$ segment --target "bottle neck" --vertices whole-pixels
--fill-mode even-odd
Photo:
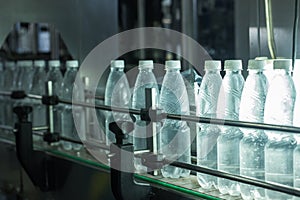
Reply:
[[[225,70],[226,74],[241,74],[241,70]]]
[[[112,67],[110,68],[111,72],[124,72],[124,68],[118,68]]]
[[[274,69],[274,72],[277,74],[285,75],[289,75],[292,73],[288,70],[284,69]]]
[[[43,67],[36,67],[36,70],[39,71],[45,71],[45,68]]]
[[[220,73],[220,70],[216,69],[214,70],[205,70],[205,72],[206,74],[211,73]]]
[[[181,69],[171,69],[167,68],[166,70],[167,72],[171,72],[175,73],[178,72],[179,74],[180,70]]]
[[[51,66],[50,71],[60,71],[60,67],[52,67]]]
[[[139,71],[142,72],[152,72],[152,69],[150,68],[139,68]]]
[[[79,68],[73,67],[67,67],[67,71],[77,71],[78,69]]]
[[[263,70],[259,69],[248,69],[249,76],[251,74],[263,74]]]

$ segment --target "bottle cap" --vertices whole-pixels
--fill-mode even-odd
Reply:
[[[45,61],[43,60],[35,60],[34,62],[34,66],[37,67],[45,67],[46,65]]]
[[[124,68],[125,66],[124,60],[115,60],[111,61],[111,68]]]
[[[66,61],[66,67],[69,68],[78,68],[79,66],[78,61],[76,60],[70,60]]]
[[[179,60],[168,60],[170,61],[166,61],[165,65],[165,69],[181,69],[181,64]]]
[[[260,57],[256,57],[255,60],[268,60],[268,57],[267,56],[264,56]]]
[[[11,61],[6,61],[5,63],[5,67],[8,68],[14,68],[15,64],[15,62]]]
[[[142,69],[153,69],[154,68],[153,63],[153,61],[151,60],[140,60],[139,63],[139,67],[137,68]]]
[[[267,64],[266,60],[254,60],[252,59],[248,61],[248,71],[249,69],[252,70],[250,69],[257,70],[263,70],[265,69]]]
[[[60,67],[60,61],[58,60],[50,60],[48,64],[50,68],[53,68]]]
[[[274,61],[274,69],[283,69],[289,71],[291,71],[292,67],[292,60],[290,59],[277,59],[275,60]]]
[[[20,67],[32,67],[33,64],[32,61],[28,60],[19,60],[21,61],[17,61],[17,66]]]
[[[227,70],[234,70],[232,71],[242,70],[242,61],[240,60],[226,60],[224,65],[224,69]]]
[[[221,61],[215,60],[206,60],[205,63],[205,70],[221,70]]]

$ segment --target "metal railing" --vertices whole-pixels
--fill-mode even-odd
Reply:
[[[258,129],[263,130],[285,132],[287,133],[298,134],[300,133],[300,127],[286,126],[271,124],[258,123],[242,121],[227,120],[221,119],[211,118],[207,118],[189,115],[181,115],[166,113],[159,113],[161,119],[168,119],[199,123],[218,125],[231,126],[242,128]],[[203,167],[191,164],[175,161],[170,161],[165,159],[163,162],[170,165],[177,167],[184,168],[196,172],[208,174],[214,176],[231,180],[259,187],[284,193],[295,196],[300,196],[300,190],[291,187],[278,184],[274,183],[271,183],[251,178],[224,172]],[[71,101],[63,99],[58,99],[59,103],[70,105],[80,106],[88,108],[92,108],[100,110],[117,112],[122,113],[137,115],[142,115],[142,110],[128,108],[124,108],[114,107],[103,105],[95,105],[83,102],[79,102]],[[100,148],[105,150],[109,150],[109,146],[104,144],[87,141],[78,141],[70,138],[62,137],[60,139],[67,141],[80,144],[90,145],[96,148]],[[25,96],[28,98],[42,100],[42,96],[38,95],[28,94]],[[50,127],[34,127],[33,130],[36,131],[43,130]],[[8,96],[12,93],[4,91],[0,91],[0,95]],[[5,126],[0,126],[0,128],[9,128]],[[41,136],[41,133],[33,133],[36,134]],[[9,129],[13,130],[12,128]]]

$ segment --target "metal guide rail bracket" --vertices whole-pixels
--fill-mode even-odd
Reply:
[[[53,123],[52,124],[53,120],[54,119],[50,119],[53,118],[53,111],[51,111],[52,107],[59,104],[59,97],[55,95],[43,95],[42,98],[42,103],[45,105],[47,105],[47,118],[49,122],[49,124],[51,124],[50,128],[48,130],[44,135],[44,141],[48,142],[48,144],[55,142],[58,142],[60,139],[60,134],[56,132],[54,132]]]
[[[43,191],[51,191],[55,189],[56,178],[55,173],[56,169],[55,168],[54,161],[46,153],[41,151],[37,151],[33,149],[32,127],[32,123],[28,121],[28,116],[32,111],[32,107],[26,106],[18,106],[13,109],[14,113],[18,115],[18,121],[15,125],[16,150],[18,159],[31,180],[35,186],[39,187]]]
[[[134,127],[133,123],[124,121],[120,122],[113,122],[109,124],[109,129],[115,134],[116,140],[115,144],[111,145],[110,152],[113,156],[109,159],[111,160],[111,165],[117,167],[117,169],[111,168],[111,185],[112,191],[116,199],[120,200],[145,199],[150,199],[152,195],[151,188],[149,185],[135,182],[134,175],[131,171],[133,171],[134,167],[133,165],[134,161],[134,155],[133,157],[134,148],[132,143],[126,143],[125,141],[128,137],[127,133],[131,132]],[[119,127],[125,127],[127,130],[123,130]],[[125,153],[129,151],[131,153]]]

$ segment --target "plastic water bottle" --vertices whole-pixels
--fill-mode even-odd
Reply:
[[[295,103],[293,121],[293,125],[297,127],[300,127],[300,60],[297,59],[294,64],[293,79],[294,83],[296,92],[296,99]],[[295,136],[295,140],[296,139],[298,145],[294,151],[294,187],[299,189],[300,187],[300,142],[300,137],[297,133]],[[299,197],[295,198],[293,199],[300,199]]]
[[[100,134],[102,129],[103,131],[104,129],[98,126],[98,124],[97,115],[93,115],[92,110],[92,108],[87,108],[86,106],[85,111],[85,120],[86,132],[85,137],[87,141],[92,141],[100,143],[101,142],[102,144],[105,140],[104,134]],[[81,79],[83,79],[83,83],[85,98],[85,102],[89,104],[91,104],[93,100],[92,97],[91,99],[92,93],[90,83],[90,78],[86,76]],[[95,101],[95,103],[98,103],[96,100]]]
[[[13,86],[16,81],[14,78],[16,78],[15,73],[16,70],[15,63],[11,61],[7,61],[3,64],[5,64],[4,79],[4,90],[8,92],[11,92],[14,88]],[[13,106],[13,102],[10,97],[5,97],[5,103],[4,112],[6,113],[4,121],[5,126],[6,125],[13,126],[13,111],[12,113]]]
[[[171,61],[166,61],[166,73],[163,80],[162,87],[160,95],[159,106],[163,111],[167,113],[178,114],[182,114],[189,115],[189,105],[188,96],[183,79],[180,73],[181,66],[179,61],[173,60]],[[165,119],[162,127],[160,132],[159,143],[159,152],[166,156],[169,160],[177,160],[182,162],[191,163],[190,142],[190,129],[185,121],[179,121],[175,120]],[[189,176],[190,172],[189,170],[179,168],[171,166],[165,166],[161,171],[163,176],[173,178],[185,177]]]
[[[45,70],[46,64],[44,60],[35,60],[34,63],[34,72],[32,82],[32,86],[30,90],[31,95],[32,94],[39,95],[44,95],[45,93],[45,88],[46,72]],[[45,126],[46,124],[46,106],[42,104],[41,100],[37,100],[33,99],[31,101],[33,109],[32,116],[33,114],[33,126],[36,127],[41,126]],[[36,140],[36,141],[41,139],[41,137],[33,136],[34,140]]]
[[[266,99],[266,102],[264,116],[264,122],[267,123],[281,125],[293,125],[293,113],[296,94],[293,81],[290,75],[291,67],[291,60],[286,59],[274,60],[274,77],[271,82]],[[289,186],[293,186],[293,152],[296,146],[296,142],[293,135],[287,133],[279,132],[266,131],[269,139],[265,149],[265,180]],[[273,200],[278,199],[292,199],[292,196],[269,190],[266,190],[266,197]]]
[[[125,65],[123,60],[116,60],[111,62],[110,74],[109,75],[106,86],[105,93],[105,105],[109,106],[125,108],[129,108],[130,105],[131,95],[128,81],[124,72],[124,69]],[[115,142],[115,135],[111,132],[109,130],[109,123],[110,123],[114,121],[131,121],[130,116],[127,114],[120,113],[116,112],[106,112],[105,126],[106,140],[106,144],[109,145],[113,142]]]
[[[225,62],[224,69],[226,73],[222,83],[222,88],[220,91],[218,102],[218,115],[224,114],[223,118],[229,120],[239,120],[239,111],[241,96],[243,89],[244,83],[244,79],[241,74],[242,66],[241,60],[226,60]],[[243,137],[243,133],[238,128],[232,127],[222,127],[221,133],[219,137],[217,142],[218,160],[218,170],[219,170],[234,174],[240,174],[239,146],[240,141]],[[224,194],[228,193],[233,196],[237,196],[240,194],[239,185],[237,182],[222,178],[218,178],[218,188],[220,193]]]
[[[20,70],[18,74],[17,85],[17,90],[22,90],[27,94],[28,94],[30,90],[32,85],[33,71],[33,65],[32,61],[28,60],[22,60],[17,62],[17,65]],[[19,100],[15,100],[13,106],[14,107],[22,105],[22,106],[25,105],[31,106],[31,100],[28,98],[24,98],[26,99]],[[14,123],[18,121],[16,113],[13,117],[14,118],[13,121]],[[32,115],[29,115],[30,121],[32,121]]]
[[[216,118],[218,96],[222,82],[222,79],[220,74],[221,66],[221,61],[205,61],[205,70],[206,72],[202,80],[199,91],[197,115],[203,117]],[[199,124],[199,131],[197,135],[197,163],[198,165],[213,169],[217,169],[217,139],[219,135],[220,130],[217,126],[208,124]],[[199,183],[201,187],[205,189],[209,189],[213,186],[217,188],[217,177],[200,173],[197,173],[197,178]]]
[[[25,60],[23,61],[19,61],[18,63],[18,67],[22,68],[20,70],[19,77],[17,85],[19,90],[24,90],[27,94],[30,90],[32,85],[33,71],[33,65],[32,61],[29,61]]]
[[[46,67],[46,62],[43,60],[37,60],[35,61],[34,62],[34,72],[32,82],[32,86],[30,92],[31,94],[40,95],[44,95],[46,91],[45,90],[45,83],[47,74],[45,69]],[[46,124],[46,106],[42,104],[40,100],[32,100],[33,108],[33,126],[45,126]]]
[[[264,119],[264,111],[265,103],[267,92],[267,79],[263,72],[266,66],[266,61],[262,60],[248,60],[248,70],[249,74],[246,80],[241,98],[239,118],[242,121],[254,122],[263,123]],[[268,140],[266,135],[263,130],[248,129],[242,129],[244,136],[240,143],[240,174],[244,176],[255,178],[261,180],[265,180],[264,151],[265,146]],[[264,199],[265,195],[264,189],[244,184],[240,184],[241,194],[243,199],[247,200],[256,199]]]
[[[52,81],[53,87],[53,95],[57,95],[60,96],[60,91],[63,78],[62,74],[60,70],[60,61],[58,60],[50,60],[48,63],[49,70],[47,74],[46,81]],[[54,118],[54,131],[58,133],[62,132],[61,131],[61,105],[56,105],[53,110]]]
[[[132,107],[135,109],[140,109],[145,108],[146,105],[145,100],[146,102],[145,92],[146,88],[155,88],[156,92],[156,94],[159,94],[158,87],[155,76],[154,75],[152,71],[153,69],[153,61],[151,60],[141,60],[143,61],[139,61],[139,71],[135,84],[133,92],[132,103]],[[140,116],[135,116],[136,118],[135,126],[133,134],[133,142],[135,151],[142,150],[146,150],[147,148],[147,125],[145,121],[140,120]],[[135,167],[137,171],[145,171],[147,170],[145,166],[144,166],[140,163],[140,159],[135,159]],[[159,97],[157,96],[155,104],[156,104],[157,106]]]
[[[82,107],[73,105],[64,105],[61,115],[61,134],[66,137],[76,140],[80,140],[79,133],[83,133],[84,129],[84,111]],[[66,66],[67,70],[64,77],[62,84],[60,97],[66,100],[70,101],[75,100],[75,101],[84,102],[84,89],[80,83],[75,83],[75,81],[78,70],[79,65],[77,60],[70,60],[66,62]],[[73,144],[69,142],[64,142],[62,143],[64,150],[71,150],[72,148],[75,150],[81,150],[82,145],[77,144]],[[80,126],[76,127],[81,129],[77,131],[75,126],[75,122],[79,123]],[[74,93],[74,100],[72,97]]]

